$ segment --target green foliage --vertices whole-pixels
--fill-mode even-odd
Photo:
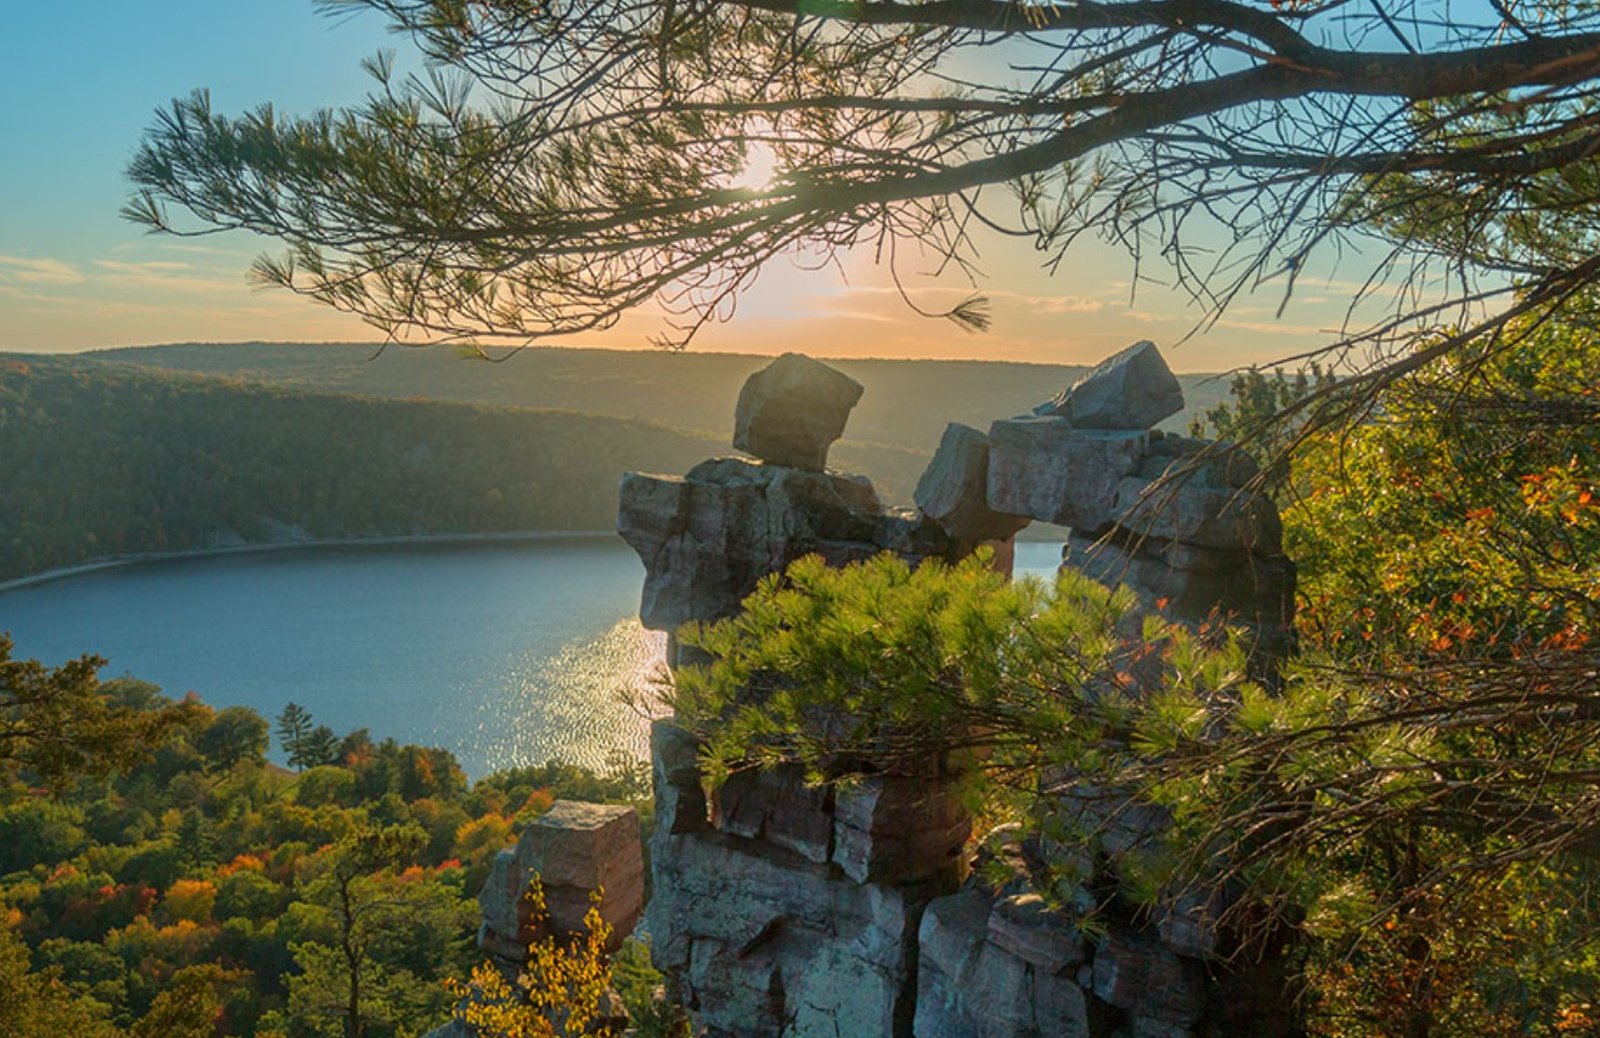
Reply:
[[[1456,657],[1581,648],[1600,632],[1600,394],[1594,374],[1600,367],[1600,338],[1581,314],[1574,322],[1521,322],[1502,340],[1481,341],[1459,356],[1434,363],[1386,395],[1382,411],[1351,431],[1312,443],[1297,463],[1298,479],[1312,487],[1286,516],[1286,544],[1301,567],[1304,629],[1316,642],[1347,656],[1363,651]]]
[[[1052,594],[1033,583],[1006,584],[978,558],[950,567],[928,562],[914,571],[886,556],[839,571],[811,558],[763,581],[738,617],[682,632],[711,662],[680,671],[674,706],[704,742],[703,762],[713,782],[740,768],[799,760],[817,781],[888,771],[915,775],[940,762],[978,810],[1021,821],[1059,850],[1042,892],[1101,912],[1138,914],[1187,898],[1227,897],[1224,924],[1249,946],[1299,931],[1317,1033],[1350,1038],[1409,1033],[1420,1018],[1452,1033],[1519,1034],[1563,1020],[1571,1007],[1600,998],[1600,919],[1585,893],[1596,880],[1590,855],[1598,723],[1571,711],[1573,689],[1484,689],[1473,680],[1357,669],[1322,651],[1292,661],[1273,693],[1246,679],[1242,647],[1222,631],[1188,631],[1150,617],[1134,625],[1128,597],[1064,572]],[[1105,861],[1119,881],[1112,890],[1082,891],[1081,861]],[[1592,655],[1580,662],[1592,692]]]
[[[210,765],[219,770],[230,770],[242,762],[259,763],[264,760],[269,741],[269,729],[266,720],[246,707],[228,707],[218,712],[198,734],[194,741],[194,747]]]
[[[1007,582],[982,553],[952,567],[929,561],[913,570],[891,554],[838,570],[811,556],[762,581],[737,618],[684,630],[680,636],[709,655],[711,663],[679,671],[674,707],[703,739],[702,764],[714,784],[736,769],[798,760],[816,781],[882,771],[918,775],[932,763],[960,783],[974,808],[1031,820],[1057,839],[1097,840],[1106,817],[1087,817],[1078,798],[1039,796],[1041,783],[1070,771],[1080,783],[1169,806],[1183,804],[1183,794],[1154,762],[1183,759],[1214,737],[1210,718],[1266,699],[1246,676],[1242,649],[1226,632],[1194,633],[1153,619],[1130,631],[1132,594],[1107,590],[1072,570],[1062,571],[1052,592],[1033,581]],[[1189,833],[1173,830],[1164,847],[1141,847],[1146,869],[1175,870],[1194,850]],[[1149,901],[1131,859],[1125,863],[1126,897]],[[1169,679],[1160,694],[1144,698],[1138,692],[1164,673]]]
[[[1314,395],[1331,391],[1338,380],[1315,362],[1289,376],[1277,368],[1269,376],[1254,368],[1235,374],[1231,381],[1229,398],[1206,410],[1190,423],[1190,435],[1233,442],[1240,445],[1263,467],[1265,492],[1281,494],[1290,475],[1291,453],[1310,415],[1296,410],[1286,418],[1286,414]]]
[[[248,711],[216,710],[191,700],[142,759],[101,779],[64,781],[51,792],[0,774],[0,924],[21,953],[0,945],[0,1035],[120,1038],[125,1035],[344,1035],[353,1019],[368,1038],[420,1034],[446,1021],[452,1007],[441,981],[464,974],[471,962],[478,893],[493,855],[513,840],[524,823],[559,797],[625,798],[640,795],[636,768],[612,778],[557,763],[494,775],[470,787],[449,753],[355,734],[335,741],[342,764],[312,767],[297,777],[260,759],[265,721]],[[102,687],[114,708],[165,717],[177,708],[152,685],[123,680]],[[33,1030],[7,1031],[12,1019],[25,1019]]]
[[[18,772],[51,786],[85,774],[106,775],[137,762],[163,741],[165,734],[190,716],[190,707],[167,704],[160,710],[146,710],[120,704],[99,685],[98,670],[105,661],[89,655],[49,669],[37,661],[12,659],[13,641],[0,631],[0,777]]]
[[[118,1038],[118,1032],[107,1019],[108,1007],[74,990],[61,981],[59,971],[30,972],[29,948],[8,928],[0,927],[0,1034],[22,1038],[41,1038],[70,1035],[74,1038]]]

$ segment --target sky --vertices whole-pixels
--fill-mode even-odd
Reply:
[[[369,83],[358,62],[381,48],[396,48],[404,65],[411,47],[371,11],[334,18],[316,13],[310,0],[81,0],[71,4],[18,4],[0,47],[0,302],[0,351],[55,352],[168,342],[371,341],[376,335],[358,320],[278,290],[254,288],[245,277],[252,258],[277,244],[241,233],[199,239],[152,235],[118,216],[129,191],[122,172],[157,109],[197,88],[207,88],[218,111],[236,114],[265,101],[296,115],[359,100]],[[781,259],[768,267],[728,321],[704,332],[690,348],[759,353],[799,350],[821,356],[964,357],[1056,363],[1088,363],[1141,338],[1157,341],[1177,370],[1212,371],[1271,362],[1325,340],[1341,314],[1336,305],[1353,273],[1333,271],[1323,284],[1300,284],[1294,306],[1277,316],[1280,288],[1271,286],[1236,303],[1206,335],[1189,335],[1204,315],[1180,294],[1152,281],[1131,292],[1133,269],[1119,250],[1089,242],[1051,277],[1024,243],[984,241],[978,290],[992,301],[993,328],[983,335],[915,315],[869,256],[850,256],[840,270],[807,271]],[[662,326],[660,316],[644,311],[607,331],[565,344],[643,349]],[[951,304],[974,289],[961,279],[923,276],[902,258],[901,269],[924,309]]]

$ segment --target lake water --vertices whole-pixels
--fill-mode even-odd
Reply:
[[[663,659],[665,636],[641,628],[635,618],[644,571],[633,552],[614,537],[573,538],[536,541],[291,551],[141,563],[0,593],[0,629],[14,635],[16,656],[54,664],[88,651],[109,659],[102,676],[134,675],[178,696],[192,689],[214,706],[246,705],[273,719],[291,699],[339,733],[366,726],[375,737],[448,748],[474,777],[501,767],[559,759],[602,769],[612,752],[647,755],[648,717],[624,698],[648,699]],[[1060,556],[1058,544],[1019,544],[1018,572],[1052,573]]]

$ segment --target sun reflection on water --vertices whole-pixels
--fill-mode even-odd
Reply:
[[[474,755],[484,762],[486,771],[558,760],[604,771],[611,756],[619,752],[636,759],[648,759],[649,720],[665,712],[658,697],[665,666],[666,634],[645,630],[635,618],[620,621],[597,638],[572,641],[553,654],[528,653],[508,666],[499,694],[479,704],[478,736],[473,740]]]

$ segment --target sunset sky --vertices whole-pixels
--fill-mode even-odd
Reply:
[[[316,14],[309,0],[153,0],[135,3],[90,0],[72,4],[30,4],[10,13],[6,43],[0,44],[0,139],[7,143],[0,179],[0,350],[63,352],[98,347],[182,341],[366,341],[375,335],[358,321],[278,291],[253,290],[244,273],[254,255],[277,246],[242,234],[196,240],[151,236],[117,215],[128,193],[122,170],[156,109],[197,87],[209,88],[217,110],[233,114],[267,100],[292,114],[358,100],[368,84],[357,62],[382,47],[410,50],[374,13],[336,19]],[[804,271],[785,262],[768,268],[731,321],[702,334],[694,348],[766,353],[797,349],[823,356],[964,357],[1070,363],[1092,361],[1138,338],[1158,341],[1179,370],[1211,371],[1272,360],[1315,345],[1338,323],[1354,271],[1333,271],[1319,283],[1303,278],[1291,307],[1275,316],[1283,288],[1272,284],[1234,306],[1211,332],[1178,344],[1203,314],[1160,284],[1143,284],[1130,296],[1131,266],[1119,251],[1094,244],[1082,249],[1052,278],[1026,245],[987,244],[979,289],[993,300],[993,330],[980,336],[913,314],[869,257],[851,256],[843,271]],[[639,314],[611,331],[572,344],[642,348],[661,325],[656,315]],[[929,308],[953,302],[970,290],[963,281],[912,279],[920,303]]]

